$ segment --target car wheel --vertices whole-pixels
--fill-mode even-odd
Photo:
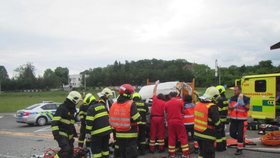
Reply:
[[[42,126],[46,125],[47,121],[48,120],[44,117],[40,117],[38,118],[36,123],[38,124],[36,125]]]

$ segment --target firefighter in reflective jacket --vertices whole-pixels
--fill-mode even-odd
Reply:
[[[246,127],[248,115],[248,113],[250,106],[250,98],[249,98],[245,96],[241,93],[241,88],[237,86],[235,87],[234,88],[234,96],[230,98],[229,103],[229,116],[231,120],[230,123],[230,136],[235,139],[237,139],[237,149],[235,153],[235,155],[241,155],[242,153],[242,149],[244,148],[245,138]]]
[[[219,151],[225,151],[226,149],[226,145],[227,145],[226,141],[225,128],[225,124],[229,123],[228,122],[227,120],[228,112],[228,100],[225,95],[225,91],[226,93],[224,86],[220,85],[219,85],[215,87],[219,90],[220,96],[217,100],[217,105],[219,110],[221,125],[221,131],[219,132],[217,132],[216,139],[216,150]]]
[[[199,146],[199,158],[214,158],[215,156],[215,150],[214,143],[216,139],[216,131],[220,131],[221,125],[219,115],[218,107],[216,104],[215,106],[216,100],[219,96],[219,92],[216,87],[209,87],[207,89],[202,97],[200,97],[200,102],[198,102],[195,106],[195,118],[194,123],[195,121],[194,128],[195,132],[194,133],[195,137],[198,142]]]
[[[80,134],[78,142],[78,146],[82,148],[84,145],[85,138],[86,132],[86,119],[87,111],[89,107],[89,106],[91,103],[96,101],[95,97],[90,93],[88,93],[84,98],[83,103],[80,107],[79,114],[79,116],[81,124],[80,130]],[[90,141],[88,140],[86,140],[86,147],[90,147]]]
[[[137,122],[139,122],[141,118],[141,117],[137,110],[137,106],[133,102],[131,99],[134,92],[134,88],[129,84],[125,84],[120,87],[119,92],[119,96],[116,102],[111,106],[109,114],[110,122],[111,125],[115,131],[116,135],[116,142],[119,148],[120,154],[122,158],[135,158],[138,156],[137,145],[138,132],[137,129]]]
[[[149,111],[147,104],[141,100],[141,98],[140,94],[135,92],[133,95],[133,100],[137,107],[137,109],[141,116],[141,120],[138,123],[138,130],[139,128],[138,137],[138,148],[140,155],[144,155],[145,154],[146,138],[146,125],[147,119],[146,121],[146,116]]]
[[[106,100],[104,101],[103,99],[107,99],[111,96],[109,94],[104,97],[97,102],[92,102],[89,108],[88,109],[86,119],[86,138],[91,140],[91,144],[92,158],[108,158],[109,156],[109,143],[110,135],[112,131],[112,129],[109,123],[109,119],[108,112],[106,106]],[[92,96],[90,100],[92,100]]]
[[[54,138],[58,143],[59,147],[61,148],[59,152],[55,155],[55,158],[73,158],[73,149],[74,137],[77,137],[77,135],[74,124],[75,123],[75,119],[74,115],[76,111],[76,106],[81,100],[82,102],[82,98],[80,93],[76,91],[71,91],[68,95],[64,103],[59,106],[55,113],[51,124],[52,132]]]

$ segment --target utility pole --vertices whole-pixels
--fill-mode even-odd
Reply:
[[[219,78],[218,79],[218,83],[220,86],[221,82],[221,74],[220,69],[218,64],[218,60],[216,58],[215,63],[215,77]]]
[[[86,78],[90,75],[84,74],[84,82],[85,92],[86,90]]]

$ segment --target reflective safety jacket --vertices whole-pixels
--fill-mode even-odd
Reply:
[[[85,125],[86,119],[87,111],[89,107],[89,105],[83,104],[80,106],[79,115],[79,117],[82,125]]]
[[[57,139],[60,137],[65,137],[69,139],[71,139],[75,136],[77,136],[77,135],[74,124],[75,124],[75,119],[74,115],[76,111],[75,106],[70,100],[66,99],[66,101],[57,108],[55,115],[54,113],[53,119],[51,123],[52,133],[55,139]]]
[[[139,100],[140,101],[134,101],[135,105],[136,103],[137,109],[141,117],[141,119],[138,123],[138,125],[146,125],[147,120],[146,117],[146,116],[149,111],[147,104],[146,105],[143,101]]]
[[[195,117],[194,122],[194,131],[195,129],[194,135],[195,135],[197,139],[202,139],[213,140],[213,142],[216,138],[215,128],[220,128],[221,124],[219,116],[218,108],[216,104],[210,103],[199,102],[195,105],[194,112]]]
[[[117,102],[113,103],[110,109],[109,113],[109,117],[110,125],[112,126],[116,133],[116,138],[137,138],[138,136],[137,126],[137,122],[139,122],[141,118],[136,106],[132,101],[122,96],[120,96]]]
[[[222,123],[226,123],[229,121],[227,120],[228,114],[228,100],[225,96],[221,96],[217,101],[217,104],[220,116],[220,119]]]
[[[184,109],[185,107],[183,119],[184,125],[194,125],[194,104],[192,103],[187,103],[189,104],[185,104]]]
[[[248,116],[248,109],[245,108],[245,105],[249,105],[250,103],[250,98],[249,98],[245,96],[243,96],[243,100],[244,104],[243,106],[239,104],[237,100],[238,100],[238,96],[234,96],[232,97],[231,98],[229,102],[231,108],[232,107],[233,107],[238,104],[238,106],[232,110],[229,110],[229,116],[231,119],[242,120],[247,120]]]
[[[111,134],[111,129],[112,129],[109,123],[109,118],[107,110],[105,105],[103,102],[100,102],[91,104],[88,109],[86,119],[86,133],[89,133],[94,136],[101,136],[108,135],[110,132]]]

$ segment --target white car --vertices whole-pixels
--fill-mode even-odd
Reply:
[[[43,101],[42,103],[38,103],[30,106],[24,109],[20,110],[17,111],[16,116],[16,121],[19,123],[25,123],[31,125],[37,125],[42,126],[51,123],[51,122],[56,111],[58,107],[61,103],[57,103],[48,101]],[[79,117],[78,116],[78,111],[75,116]],[[77,117],[76,119],[78,119]]]

